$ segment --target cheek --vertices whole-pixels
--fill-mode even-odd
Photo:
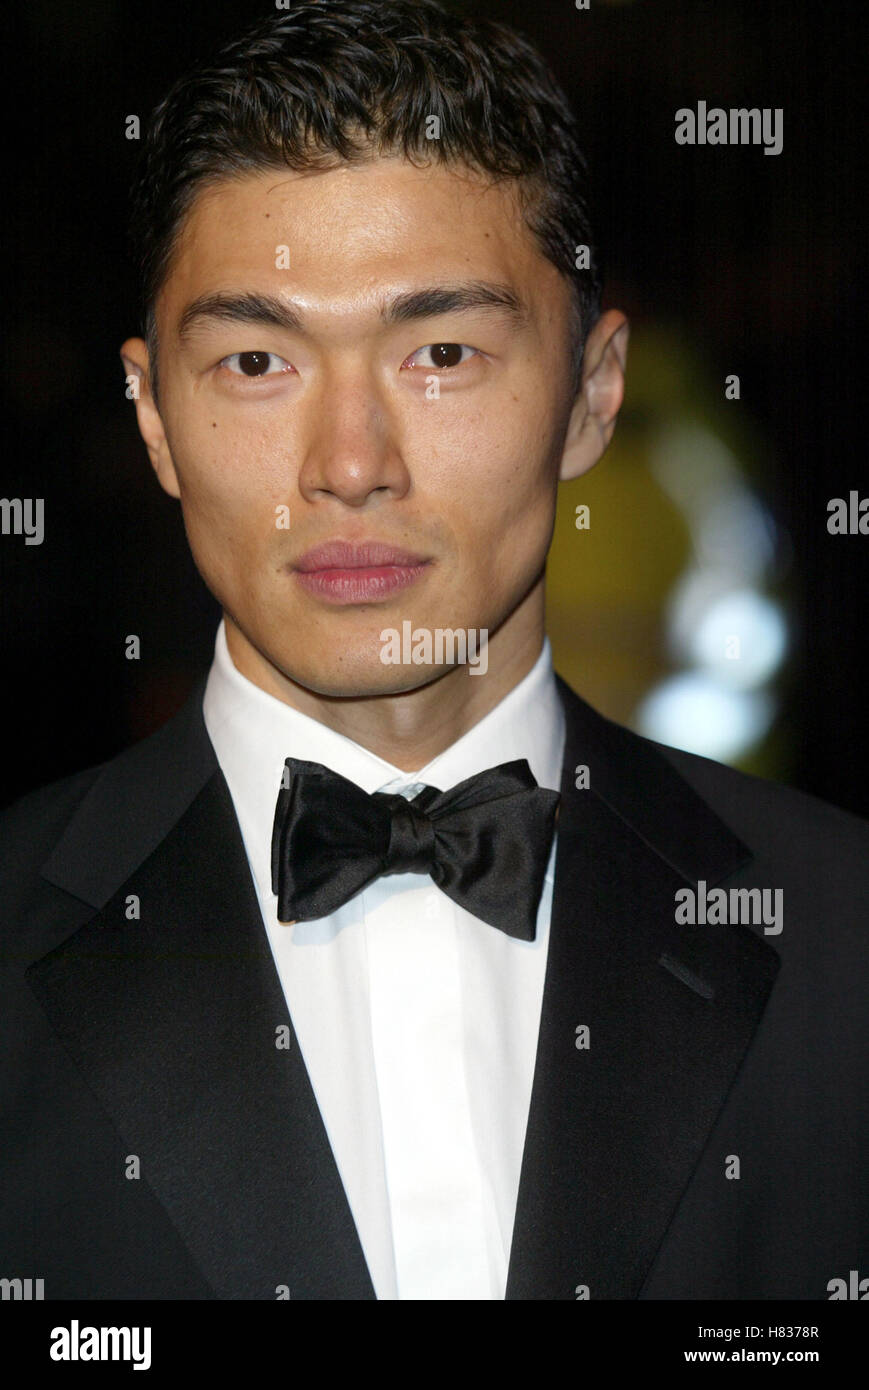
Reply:
[[[511,558],[519,564],[536,559],[548,543],[553,522],[557,487],[557,464],[551,430],[544,435],[541,428],[522,430],[518,427],[495,442],[490,437],[480,443],[472,457],[467,456],[453,474],[450,490],[454,499],[453,512],[462,533],[463,550],[475,570],[483,571],[497,558]]]
[[[290,500],[286,479],[275,462],[275,446],[260,432],[229,430],[222,423],[207,418],[201,428],[174,435],[170,445],[179,480],[182,509],[188,534],[212,550],[218,546],[230,553],[242,550],[246,552],[266,545],[277,529],[278,508],[287,506]]]

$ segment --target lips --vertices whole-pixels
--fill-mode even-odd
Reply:
[[[296,563],[294,567],[299,573],[310,573],[335,570],[345,570],[395,566],[400,567],[414,567],[426,563],[425,557],[378,542],[351,543],[340,541],[330,541],[308,551]]]
[[[334,603],[367,603],[386,598],[414,583],[431,563],[429,558],[382,542],[372,541],[356,543],[335,540],[327,542],[306,552],[292,567],[297,581],[308,593]]]

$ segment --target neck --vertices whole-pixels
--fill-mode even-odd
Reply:
[[[487,651],[488,668],[484,676],[472,676],[469,666],[457,666],[425,685],[409,691],[352,698],[323,695],[298,684],[273,665],[260,651],[253,647],[229,615],[224,613],[227,646],[234,665],[250,682],[406,772],[417,771],[458,740],[496,706],[529,673],[539,657],[544,639],[544,595],[542,578],[515,612],[490,636]]]

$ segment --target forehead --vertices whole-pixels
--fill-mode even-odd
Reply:
[[[278,168],[223,180],[200,189],[182,227],[161,296],[166,311],[180,312],[195,296],[228,287],[283,289],[297,299],[308,295],[311,304],[350,309],[382,297],[384,288],[433,283],[436,279],[485,278],[512,285],[531,308],[568,296],[567,283],[546,257],[523,219],[515,181],[490,182],[462,168],[432,165],[421,168],[395,155],[303,174]]]

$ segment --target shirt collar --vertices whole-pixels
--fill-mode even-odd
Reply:
[[[533,668],[493,709],[459,739],[416,772],[407,773],[358,744],[256,686],[236,669],[227,647],[224,624],[221,619],[202,705],[206,727],[238,813],[245,840],[250,834],[268,857],[275,806],[285,758],[292,757],[323,764],[368,792],[383,790],[413,796],[421,785],[432,785],[443,791],[491,766],[526,758],[539,785],[559,790],[564,741],[564,714],[552,671],[551,648],[547,638]]]

